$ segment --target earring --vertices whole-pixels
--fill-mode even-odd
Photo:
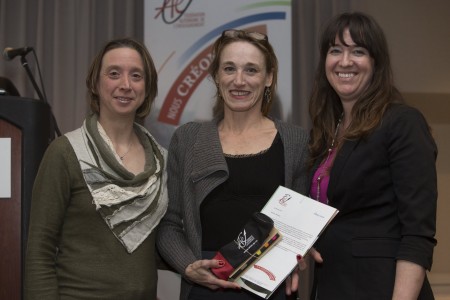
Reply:
[[[268,103],[270,103],[271,99],[271,92],[270,87],[265,87],[264,96],[264,100]]]
[[[221,99],[222,99],[222,96],[220,92],[219,84],[216,82],[217,94],[218,98]]]

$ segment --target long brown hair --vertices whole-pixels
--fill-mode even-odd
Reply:
[[[322,32],[319,46],[320,50],[320,57],[310,100],[309,111],[312,122],[312,126],[310,142],[311,165],[326,154],[327,148],[333,140],[337,123],[343,112],[343,108],[339,97],[326,78],[325,62],[329,48],[336,45],[336,38],[345,45],[343,34],[348,27],[352,39],[357,45],[366,48],[374,62],[373,74],[370,85],[354,104],[351,114],[352,120],[344,135],[344,139],[354,139],[363,138],[378,126],[388,106],[394,102],[403,102],[402,97],[394,85],[387,43],[383,31],[373,18],[360,12],[340,14],[329,21]]]

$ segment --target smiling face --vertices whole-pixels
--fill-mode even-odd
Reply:
[[[111,116],[125,115],[134,117],[136,111],[144,101],[145,95],[145,90],[144,69],[142,59],[137,51],[131,48],[124,47],[113,49],[107,52],[103,57],[98,83],[98,90],[100,102],[100,117]]]
[[[327,79],[342,101],[356,102],[361,95],[366,91],[371,81],[374,70],[374,61],[370,55],[368,50],[355,44],[352,39],[348,27],[343,34],[344,44],[336,36],[335,45],[329,47],[325,63],[325,68]]]
[[[255,111],[261,114],[261,106],[264,94],[264,89],[272,84],[272,73],[267,73],[266,68],[265,58],[262,52],[256,47],[249,42],[239,41],[227,45],[223,50],[220,59],[220,65],[217,74],[216,79],[220,92],[225,104],[224,111],[240,112]]]

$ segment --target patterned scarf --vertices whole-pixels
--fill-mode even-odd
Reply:
[[[110,144],[101,136],[105,134],[97,120],[97,115],[93,114],[86,118],[81,128],[66,134],[76,154],[81,167],[84,178],[93,198],[93,204],[113,233],[124,246],[129,253],[133,252],[149,235],[155,228],[167,210],[168,200],[166,183],[167,177],[165,160],[167,156],[166,150],[159,145],[145,128],[135,122],[134,129],[145,150],[146,160],[144,171],[136,175],[125,169],[118,159]]]

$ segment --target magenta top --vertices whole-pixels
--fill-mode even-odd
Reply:
[[[333,164],[336,153],[336,149],[334,147],[329,153],[326,159],[321,163],[316,171],[313,176],[312,181],[310,193],[311,198],[327,204],[328,202],[327,192],[328,188],[331,168]]]

